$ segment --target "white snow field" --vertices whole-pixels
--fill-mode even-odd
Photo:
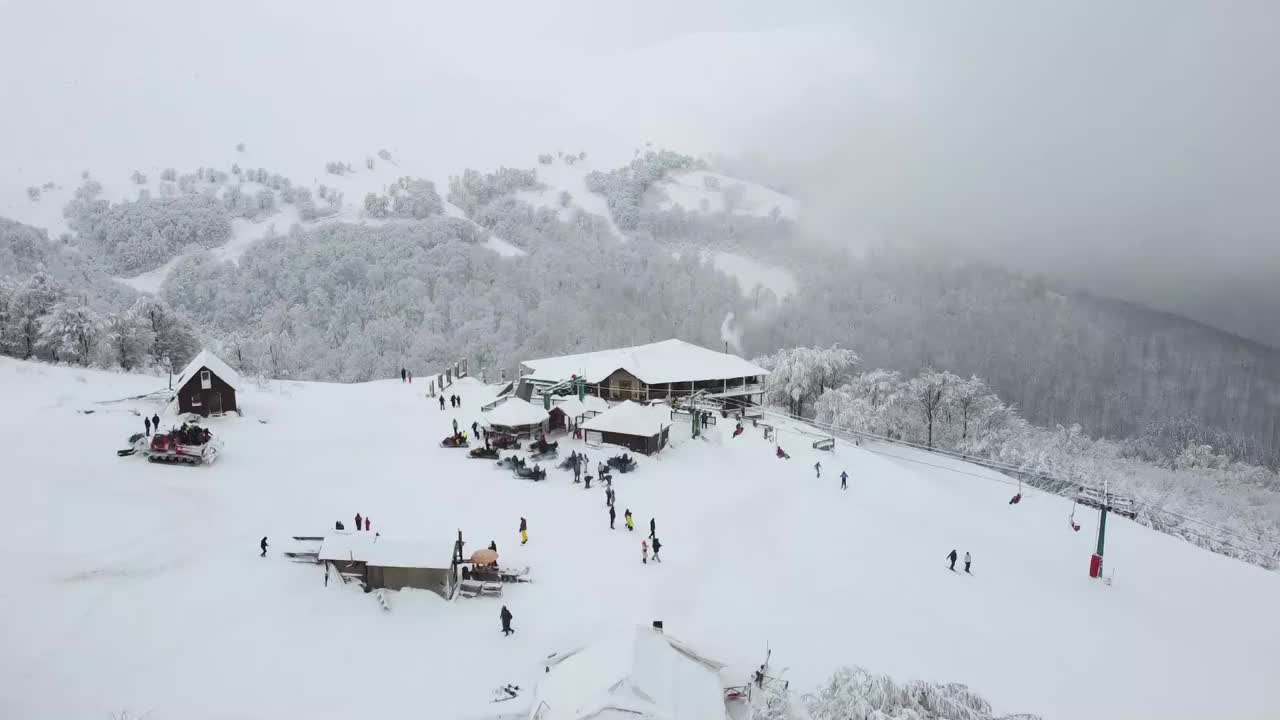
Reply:
[[[732,214],[768,217],[776,209],[780,217],[794,219],[797,214],[797,204],[794,198],[756,183],[739,179],[712,171],[697,170],[680,173],[676,173],[656,184],[650,192],[662,209],[671,209],[678,205],[690,212],[719,213],[729,210]],[[726,192],[736,196],[731,208],[727,206]]]
[[[468,718],[521,709],[489,703],[491,690],[505,682],[533,688],[546,658],[600,634],[662,618],[669,633],[728,666],[725,684],[741,684],[771,646],[774,666],[800,690],[809,690],[841,665],[855,663],[899,678],[965,682],[1003,713],[1027,710],[1051,718],[1276,718],[1273,681],[1280,676],[1280,577],[1120,520],[1110,522],[1106,564],[1116,581],[1109,587],[1086,577],[1096,519],[1080,511],[1081,532],[1068,529],[1069,502],[1028,489],[1018,507],[1006,504],[1014,489],[963,463],[840,445],[833,454],[809,450],[809,439],[784,429],[780,440],[793,459],[779,461],[755,428],[735,440],[725,422],[700,441],[673,427],[674,445],[615,481],[619,510],[632,509],[639,531],[609,530],[603,490],[571,484],[567,472],[550,468],[547,481],[534,484],[438,444],[455,416],[468,427],[492,391],[469,379],[457,384],[465,409],[446,412],[425,396],[424,378],[344,385],[278,382],[241,389],[243,414],[209,421],[226,445],[217,465],[193,468],[158,465],[114,455],[160,400],[94,404],[164,388],[165,379],[48,366],[2,358],[0,364],[1,492],[6,512],[0,535],[11,561],[0,595],[0,718],[99,718],[123,711],[146,718]],[[535,583],[507,586],[503,598],[445,600],[426,592],[388,593],[390,612],[351,585],[324,584],[322,568],[283,559],[291,535],[315,535],[360,511],[387,537],[447,542],[461,528],[472,551],[496,540],[504,565],[531,566]],[[664,563],[641,565],[640,542],[655,516]],[[974,577],[948,572],[943,556],[953,548],[974,556]],[[502,636],[497,612],[504,602],[514,614],[515,635]],[[518,545],[519,517],[529,519],[530,543]],[[258,541],[267,535],[269,557],[259,558]],[[837,489],[846,468],[851,489]],[[593,463],[607,453],[587,448]]]

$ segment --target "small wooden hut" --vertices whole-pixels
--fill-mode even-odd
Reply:
[[[207,350],[201,350],[176,379],[178,408],[180,413],[193,413],[208,417],[238,410],[236,392],[241,383],[239,375],[223,361]]]

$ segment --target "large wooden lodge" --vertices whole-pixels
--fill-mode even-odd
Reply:
[[[524,361],[520,368],[520,383],[541,390],[562,384],[574,378],[582,378],[586,384],[586,393],[612,401],[631,400],[643,402],[655,399],[669,399],[685,397],[699,391],[705,391],[703,396],[721,401],[726,406],[748,406],[762,404],[764,376],[769,372],[740,357],[704,348],[676,339],[671,339],[645,345]]]

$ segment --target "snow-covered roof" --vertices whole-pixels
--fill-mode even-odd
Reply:
[[[450,567],[455,546],[453,542],[400,539],[390,539],[383,537],[378,537],[368,546],[366,559],[367,565],[381,567],[426,568],[433,569]]]
[[[540,720],[580,720],[614,716],[646,720],[724,720],[725,709],[719,672],[723,665],[705,657],[659,631],[641,626],[607,634],[582,648],[553,656],[547,663],[550,671],[544,674],[535,690],[530,716]]]
[[[524,377],[535,380],[550,381],[562,381],[576,375],[584,377],[587,382],[593,384],[601,382],[616,370],[623,369],[646,384],[732,379],[744,377],[768,375],[768,371],[749,362],[740,357],[697,346],[677,339],[669,340],[633,347],[525,361],[521,364],[530,370]]]
[[[603,414],[594,417],[582,424],[583,429],[604,432],[650,437],[659,433],[663,427],[670,426],[670,410],[666,406],[654,407],[643,405],[630,401],[624,401]]]
[[[207,349],[202,349],[177,377],[175,386],[180,387],[192,377],[202,367],[207,368],[233,388],[238,389],[241,385],[241,380],[239,374],[223,361]]]
[[[608,411],[609,407],[606,401],[599,397],[587,394],[581,401],[575,396],[568,396],[561,398],[553,398],[553,410],[558,408],[571,418],[579,417],[589,412],[603,413]]]
[[[543,408],[535,406],[520,398],[510,397],[495,408],[484,413],[483,418],[487,424],[509,427],[518,427],[539,424],[548,419],[548,414]]]
[[[373,533],[357,532],[338,532],[325,536],[320,549],[318,558],[322,561],[353,561],[362,562],[367,559],[368,551],[372,545],[375,537]]]

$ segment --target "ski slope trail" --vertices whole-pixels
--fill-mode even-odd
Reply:
[[[725,684],[743,683],[769,646],[797,690],[809,690],[846,663],[908,679],[966,683],[1003,713],[1036,712],[1047,718],[1275,718],[1271,682],[1280,675],[1280,577],[1115,518],[1108,526],[1107,566],[1117,577],[1110,588],[1086,577],[1097,515],[1078,511],[1079,534],[1068,529],[1069,502],[1028,489],[1020,506],[1007,505],[1013,489],[987,470],[893,448],[839,446],[833,454],[809,450],[808,439],[783,429],[780,442],[793,458],[779,461],[757,428],[731,439],[732,422],[722,422],[702,441],[673,426],[673,446],[616,479],[618,528],[610,531],[603,488],[585,489],[547,460],[548,480],[535,484],[438,444],[455,418],[468,429],[493,390],[469,378],[453,385],[464,406],[455,412],[424,396],[427,377],[349,385],[273,381],[240,389],[244,414],[209,421],[226,448],[215,466],[194,468],[155,465],[113,453],[161,404],[147,399],[95,404],[165,388],[165,379],[0,360],[0,436],[6,462],[0,488],[8,513],[0,539],[13,555],[12,580],[1,589],[0,718],[102,717],[111,711],[158,718],[482,717],[494,713],[489,693],[504,683],[533,687],[545,657],[605,630],[662,619],[672,634],[730,665]],[[504,565],[530,566],[534,583],[506,587],[502,598],[444,600],[425,591],[387,592],[390,611],[351,585],[325,584],[322,568],[282,558],[291,535],[317,535],[360,512],[385,536],[447,541],[461,528],[469,552],[495,541]],[[655,517],[664,563],[641,565],[639,547]],[[974,555],[974,576],[947,572],[944,556],[952,549]],[[611,453],[560,438],[561,454],[584,449],[593,465]],[[504,603],[514,613],[514,636],[502,636],[497,613]],[[517,530],[520,516],[529,521],[530,543],[521,547]],[[624,530],[622,510],[635,514],[636,532]],[[267,558],[258,557],[261,536],[272,544]],[[849,491],[839,491],[840,471],[850,474]]]

